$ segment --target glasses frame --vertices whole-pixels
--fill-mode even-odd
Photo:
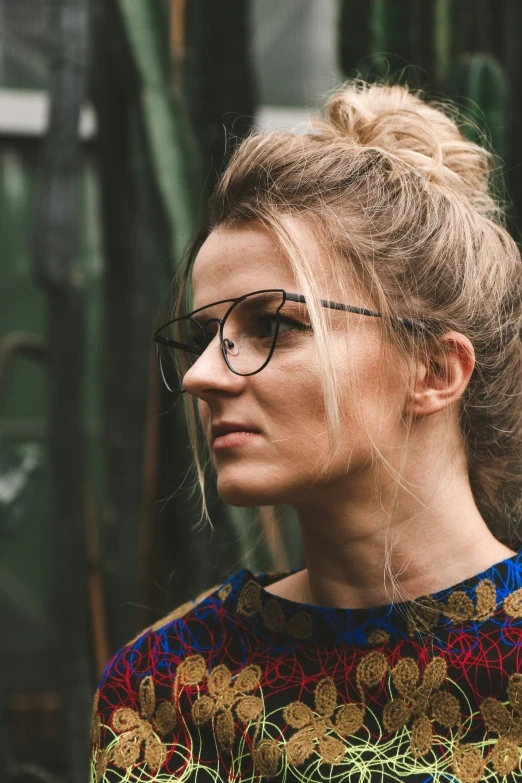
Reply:
[[[219,322],[219,335],[221,351],[225,362],[230,371],[239,376],[246,377],[254,375],[262,371],[267,365],[272,357],[277,343],[280,321],[280,310],[287,301],[306,304],[306,296],[288,292],[283,289],[262,289],[250,292],[237,298],[221,300],[205,305],[186,314],[170,320],[158,328],[153,336],[159,368],[163,383],[169,393],[178,395],[186,392],[183,388],[181,392],[174,392],[169,386],[163,371],[159,346],[164,345],[200,356],[206,349],[200,350],[190,345],[167,338],[160,334],[161,331],[175,322],[189,318],[210,307],[231,302],[230,306],[222,318],[211,318],[206,321],[203,328],[212,322]],[[229,315],[238,304],[251,296],[264,293],[277,293],[282,295],[282,300],[275,313],[277,319],[273,343],[267,358],[261,367],[251,373],[240,373],[232,368],[227,358],[227,351],[223,334],[224,326]],[[380,318],[385,317],[380,313],[366,308],[320,299],[319,303],[324,307],[356,314]],[[386,316],[411,329],[425,331],[427,328],[426,324],[398,316]]]

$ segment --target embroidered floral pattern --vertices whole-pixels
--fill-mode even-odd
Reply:
[[[490,755],[493,768],[501,775],[506,775],[514,771],[519,764],[520,754],[519,748],[522,744],[522,674],[514,673],[509,678],[507,689],[509,709],[501,702],[493,698],[487,698],[480,704],[480,710],[487,730],[498,734],[499,738]]]
[[[522,618],[522,588],[513,592],[507,596],[503,603],[503,607],[506,614],[511,617],[516,618]]]
[[[424,632],[432,630],[444,619],[448,619],[454,624],[460,624],[471,621],[482,622],[492,616],[497,606],[496,587],[491,580],[485,578],[477,584],[475,591],[475,604],[463,590],[453,590],[445,602],[438,602],[431,596],[424,596],[416,600],[415,604],[411,611],[408,625],[410,636],[414,637],[418,632]]]
[[[261,672],[260,666],[250,665],[241,670],[232,682],[232,673],[226,665],[222,664],[209,671],[200,655],[187,659],[186,664],[196,663],[199,674],[196,682],[195,677],[193,682],[198,684],[206,680],[209,695],[202,695],[194,703],[192,709],[192,718],[195,724],[199,725],[214,720],[216,735],[221,748],[230,752],[235,736],[235,727],[233,709],[243,725],[255,720],[261,715],[263,708],[263,702],[261,698],[249,694],[260,684]]]
[[[390,641],[390,634],[383,630],[378,628],[373,631],[368,635],[367,640],[370,645],[377,647],[383,646]]]
[[[244,616],[249,617],[259,613],[266,628],[276,633],[288,633],[296,639],[306,639],[312,636],[312,622],[309,612],[303,611],[295,612],[286,622],[283,610],[279,602],[274,599],[270,599],[263,604],[261,597],[261,587],[255,581],[248,581],[243,588],[238,601],[238,613]]]
[[[284,719],[292,727],[299,730],[293,735],[286,745],[286,755],[288,763],[300,766],[311,756],[317,744],[317,751],[322,760],[331,764],[338,763],[344,755],[345,749],[344,743],[328,734],[330,729],[343,737],[358,731],[363,724],[364,713],[356,704],[349,704],[337,707],[338,694],[334,682],[329,678],[323,678],[317,685],[314,695],[315,713],[306,705],[300,702],[295,702],[287,706],[284,711]]]
[[[424,756],[431,748],[433,736],[432,722],[428,716],[428,707],[431,708],[432,717],[445,727],[450,728],[460,724],[460,710],[458,700],[451,694],[440,690],[446,676],[446,662],[440,657],[430,661],[425,670],[420,684],[420,671],[416,662],[411,658],[403,658],[390,673],[395,688],[399,694],[399,698],[393,699],[385,705],[383,712],[383,722],[388,731],[399,731],[412,720],[410,744],[412,754],[416,757]]]
[[[112,724],[115,732],[120,735],[118,742],[111,750],[110,759],[114,765],[122,769],[126,769],[137,762],[143,749],[145,761],[152,771],[157,771],[162,765],[165,759],[166,752],[163,744],[157,735],[164,735],[173,730],[177,724],[177,718],[175,706],[167,702],[163,702],[156,708],[156,701],[154,683],[151,676],[142,679],[139,687],[140,713],[128,708],[119,708],[113,715]]]
[[[238,783],[254,783],[275,778],[301,781],[379,779],[383,783],[449,777],[457,783],[522,782],[522,670],[519,653],[522,643],[522,555],[495,579],[481,578],[439,596],[426,596],[398,610],[343,614],[343,610],[298,609],[263,590],[250,573],[219,587],[212,598],[185,614],[182,623],[157,624],[157,631],[144,633],[112,662],[94,700],[91,730],[93,749],[91,781],[129,783],[159,783],[163,780],[235,779]],[[434,630],[425,642],[422,629]],[[495,612],[493,621],[479,627]]]

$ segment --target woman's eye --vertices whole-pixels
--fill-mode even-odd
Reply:
[[[261,321],[261,336],[273,337],[275,333],[277,322],[277,316],[264,316]],[[281,332],[283,324],[281,320],[279,327],[279,332]]]
[[[285,317],[280,317],[279,320],[278,337],[294,332],[295,333],[300,333],[308,331],[311,331],[309,325],[297,322]],[[273,338],[275,334],[278,319],[277,316],[264,316],[262,320],[262,327],[260,336]]]
[[[289,320],[282,319],[280,323],[279,332],[283,333],[295,330],[303,330],[303,325],[297,323]]]

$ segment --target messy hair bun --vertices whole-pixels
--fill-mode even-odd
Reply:
[[[384,151],[397,157],[438,184],[446,185],[470,199],[477,209],[488,214],[497,212],[497,206],[488,193],[491,158],[490,153],[484,148],[464,138],[455,121],[443,109],[451,111],[449,104],[445,107],[428,104],[418,95],[399,85],[371,85],[362,82],[349,84],[334,93],[326,106],[326,122],[318,118],[311,123],[327,137],[342,139],[351,147],[366,147]]]
[[[460,427],[466,450],[470,484],[480,512],[493,531],[507,534],[513,521],[520,522],[522,514],[522,344],[519,336],[522,323],[522,265],[518,247],[504,227],[502,210],[488,187],[493,158],[488,151],[465,138],[456,121],[454,109],[428,102],[405,87],[356,82],[348,82],[330,96],[322,117],[315,118],[311,134],[299,135],[284,132],[254,133],[238,145],[212,197],[209,229],[259,220],[272,229],[288,256],[297,277],[312,305],[319,290],[312,261],[301,257],[281,219],[282,212],[303,216],[327,237],[337,281],[356,277],[382,313],[399,313],[413,320],[431,319],[445,331],[454,330],[466,335],[475,346],[476,366],[460,406]],[[336,395],[335,368],[328,351],[322,351],[324,395],[330,431],[339,431],[340,413]],[[399,350],[422,350],[422,341],[396,333]],[[310,312],[320,325],[322,307]],[[318,328],[318,339],[327,340]],[[390,320],[381,319],[383,329]]]

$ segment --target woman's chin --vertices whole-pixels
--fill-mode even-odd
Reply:
[[[239,507],[253,507],[279,504],[269,498],[266,493],[248,489],[244,487],[228,487],[222,490],[218,484],[218,494],[223,501],[229,505]]]
[[[234,478],[222,478],[218,476],[217,489],[220,498],[229,505],[241,507],[250,507],[272,505],[280,505],[286,502],[282,497],[280,492],[274,491],[275,488],[270,488],[270,483],[267,482],[262,484],[258,481],[252,483],[252,476],[249,480],[239,481],[237,476]]]

